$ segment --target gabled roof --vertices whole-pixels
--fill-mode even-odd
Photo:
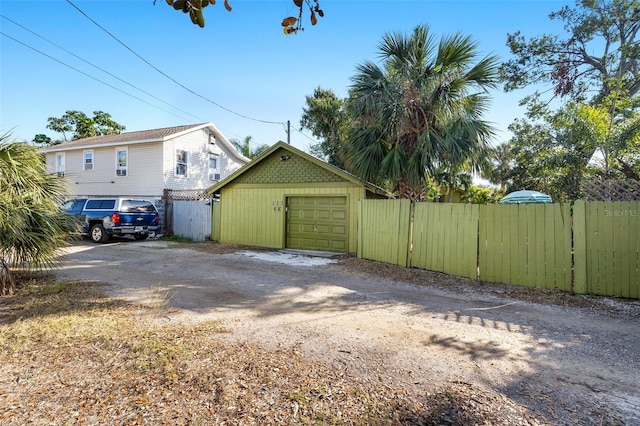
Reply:
[[[365,181],[350,173],[302,151],[284,142],[279,141],[259,156],[243,166],[221,181],[206,190],[210,194],[219,193],[222,188],[231,183],[236,179],[247,173],[278,150],[283,149],[303,158],[349,182],[363,187],[369,192],[385,196],[391,198],[395,198],[392,194],[385,190],[371,183]]]
[[[41,149],[40,152],[46,153],[53,152],[62,152],[77,149],[83,149],[113,146],[158,142],[164,142],[189,133],[207,128],[215,136],[216,140],[226,147],[230,153],[246,163],[250,160],[237,152],[233,146],[226,138],[211,122],[205,123],[170,127],[148,130],[136,131],[110,135],[97,136],[75,140]]]

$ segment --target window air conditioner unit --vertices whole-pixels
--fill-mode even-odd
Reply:
[[[127,169],[117,169],[116,171],[116,175],[119,176],[125,176],[127,175],[126,170]]]

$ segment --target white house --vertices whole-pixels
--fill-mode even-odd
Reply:
[[[72,190],[76,196],[128,196],[159,200],[165,189],[182,190],[204,190],[250,161],[235,150],[233,146],[212,123],[194,124],[86,138],[63,143],[42,149],[46,156],[47,171],[62,174],[72,183]]]

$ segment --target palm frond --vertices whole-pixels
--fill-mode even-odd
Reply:
[[[8,263],[14,265],[19,264],[34,268],[44,268],[53,266],[60,260],[59,248],[65,245],[70,231],[74,230],[76,226],[75,219],[61,213],[60,203],[70,192],[67,182],[59,176],[47,174],[44,160],[34,147],[22,143],[12,142],[9,135],[5,135],[0,138],[0,186],[3,190],[0,194],[0,256]]]
[[[383,68],[372,62],[359,64],[352,80],[348,110],[359,129],[351,140],[354,170],[359,170],[363,178],[382,173],[395,188],[399,183],[406,192],[421,193],[425,172],[452,161],[461,162],[468,160],[479,165],[481,152],[493,135],[492,126],[480,120],[488,105],[488,89],[494,87],[498,74],[497,57],[487,56],[476,63],[478,43],[460,33],[442,38],[437,47],[427,25],[415,27],[410,37],[396,32],[385,34],[379,47],[379,55],[383,62]]]

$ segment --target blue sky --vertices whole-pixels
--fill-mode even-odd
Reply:
[[[93,111],[106,111],[128,131],[132,131],[211,121],[230,139],[252,136],[255,144],[271,144],[287,138],[284,122],[291,121],[291,144],[305,151],[314,141],[309,131],[297,131],[305,99],[317,86],[334,90],[338,96],[345,97],[357,64],[365,60],[377,60],[377,47],[384,32],[399,31],[409,34],[417,24],[428,24],[436,38],[457,32],[470,35],[477,41],[482,54],[496,54],[505,60],[510,57],[506,44],[507,33],[519,30],[526,36],[561,31],[560,23],[548,19],[549,13],[573,1],[529,0],[397,0],[393,1],[337,0],[319,0],[325,15],[313,28],[309,23],[299,35],[284,36],[280,23],[284,17],[297,14],[292,0],[229,0],[234,11],[226,12],[221,1],[205,9],[205,29],[192,25],[187,15],[175,11],[162,0],[153,5],[153,0],[70,0],[81,10],[122,42],[117,41],[64,0],[1,0],[0,6],[0,132],[11,131],[14,138],[30,141],[39,132],[56,139],[61,136],[46,128],[48,116],[61,117],[66,110],[79,110],[91,116]],[[529,90],[506,94],[497,89],[487,118],[499,131],[496,144],[508,139],[507,125],[524,112],[517,103]],[[136,56],[133,51],[170,78],[166,77]]]

